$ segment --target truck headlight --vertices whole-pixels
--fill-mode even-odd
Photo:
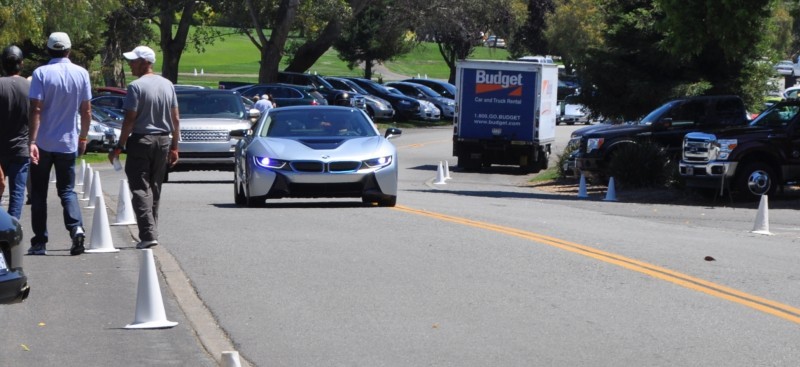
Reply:
[[[718,159],[723,160],[728,159],[731,152],[737,147],[738,143],[738,139],[721,139],[716,142],[716,145],[718,149]]]
[[[603,144],[604,140],[604,138],[591,138],[587,140],[587,153],[590,153],[595,150],[599,150]]]

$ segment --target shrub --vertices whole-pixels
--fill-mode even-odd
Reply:
[[[651,142],[641,142],[626,145],[618,148],[614,151],[608,165],[608,175],[614,178],[616,183],[627,188],[634,188],[667,186],[673,182],[677,173],[677,162],[671,159],[666,150],[659,145]]]
[[[567,146],[562,153],[557,155],[557,160],[556,167],[558,174],[557,178],[565,178],[568,176],[574,176],[574,172],[570,172],[564,171],[564,165],[570,157],[571,154],[576,150],[577,150],[578,146],[572,145],[567,145]]]

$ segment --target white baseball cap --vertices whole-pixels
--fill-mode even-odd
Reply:
[[[66,33],[62,32],[54,32],[50,34],[47,44],[47,48],[53,50],[59,51],[66,50],[71,48],[71,42],[69,37]]]
[[[156,58],[155,53],[152,49],[146,46],[139,46],[135,48],[131,52],[127,52],[122,55],[129,60],[135,60],[141,58],[147,61],[152,64],[156,63]]]

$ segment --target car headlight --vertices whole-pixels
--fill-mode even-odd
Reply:
[[[729,156],[732,151],[737,147],[738,143],[738,139],[720,139],[715,144],[717,147],[719,152],[718,159],[722,160],[726,160]]]
[[[253,157],[255,164],[260,167],[274,169],[281,169],[285,167],[287,163],[286,161],[271,158],[267,157]]]
[[[604,140],[604,138],[591,138],[587,140],[587,153],[600,149],[603,144]]]
[[[370,159],[363,161],[363,164],[370,168],[379,168],[387,166],[391,164],[392,162],[392,156],[384,156],[386,157],[382,157]]]

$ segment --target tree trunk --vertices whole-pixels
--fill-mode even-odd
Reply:
[[[330,48],[340,35],[343,26],[342,22],[343,18],[335,18],[328,23],[317,39],[309,40],[298,48],[291,63],[287,66],[286,71],[299,72],[304,72],[311,68],[322,55]],[[348,0],[353,14],[355,17],[364,9],[370,0]]]
[[[175,20],[175,8],[174,1],[166,0],[161,0],[161,11],[159,15],[159,25],[161,33],[160,45],[163,53],[162,68],[161,72],[163,77],[176,84],[178,83],[179,69],[180,59],[185,48],[192,19],[197,3],[193,0],[185,1],[182,10],[181,20],[173,39],[172,30],[172,26]]]
[[[304,72],[311,68],[314,64],[333,44],[339,36],[342,28],[342,23],[338,18],[329,22],[318,38],[304,43],[296,52],[292,61],[285,70],[293,72]]]
[[[273,29],[269,41],[261,46],[261,57],[259,73],[259,83],[267,83],[274,82],[277,78],[277,73],[280,62],[282,58],[283,48],[288,38],[288,35],[296,15],[300,0],[282,0],[278,12],[276,19],[278,20]],[[257,27],[257,32],[262,32]]]
[[[371,60],[368,60],[364,61],[364,78],[366,79],[370,79],[371,81],[372,73],[372,69],[373,61]]]

